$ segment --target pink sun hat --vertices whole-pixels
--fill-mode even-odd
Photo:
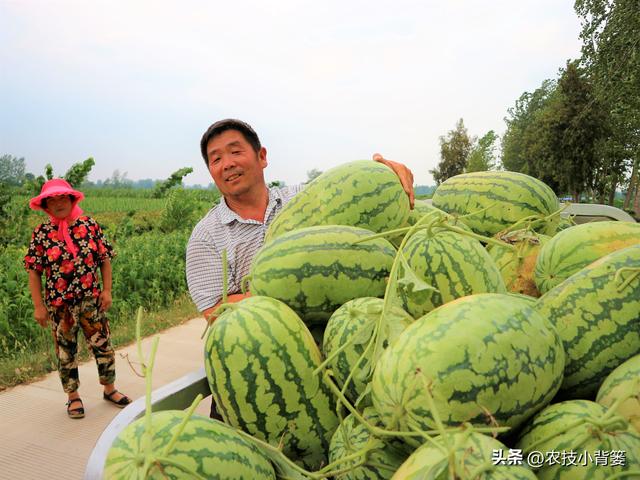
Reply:
[[[75,205],[84,198],[84,194],[80,191],[74,190],[68,182],[61,178],[56,178],[48,181],[43,184],[40,195],[37,196],[31,199],[29,203],[30,208],[34,210],[42,210],[41,201],[46,198],[61,195],[72,195],[74,198],[74,205]]]

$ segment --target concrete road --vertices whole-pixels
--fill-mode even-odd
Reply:
[[[84,404],[86,415],[84,419],[72,420],[66,414],[66,396],[62,390],[57,371],[38,381],[10,389],[0,393],[0,480],[59,479],[81,479],[90,453],[101,432],[120,410],[102,399],[102,387],[99,383],[94,359],[79,366],[81,384],[80,393]],[[200,337],[204,328],[204,319],[197,318],[161,333],[153,377],[154,389],[169,383],[203,366],[203,341]],[[127,357],[136,370],[140,371],[136,346],[132,344],[116,351],[117,388],[135,400],[145,394],[144,379],[136,374],[127,361]],[[208,415],[210,404],[206,399],[198,408],[199,414]],[[145,356],[149,354],[151,337],[143,341]]]

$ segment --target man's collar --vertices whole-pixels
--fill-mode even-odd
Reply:
[[[248,219],[244,219],[234,211],[229,208],[224,197],[222,197],[218,207],[219,219],[222,224],[229,224],[235,221],[243,223],[261,223],[254,220]],[[268,190],[269,194],[269,199],[265,214],[265,220],[266,220],[275,206],[276,203],[281,205],[282,201],[282,196],[279,188],[273,187]]]

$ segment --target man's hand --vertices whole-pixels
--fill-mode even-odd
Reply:
[[[403,164],[385,159],[381,154],[375,153],[373,156],[373,160],[383,164],[391,168],[398,177],[404,190],[408,195],[410,203],[410,208],[414,209],[415,196],[413,186],[414,179],[411,170]]]
[[[214,306],[204,310],[202,313],[205,319],[211,324],[218,317],[214,313],[218,307],[222,304],[222,300],[218,301]],[[250,296],[250,292],[247,292],[243,294],[234,294],[228,295],[226,303],[233,303],[238,302]]]
[[[112,304],[112,299],[111,292],[107,290],[103,290],[100,295],[99,298],[100,311],[103,312],[107,311],[111,306]]]
[[[40,326],[45,327],[46,327],[49,319],[48,313],[46,307],[43,305],[39,305],[34,308],[34,317]]]

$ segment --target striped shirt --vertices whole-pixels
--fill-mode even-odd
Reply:
[[[269,199],[263,223],[252,219],[244,219],[229,208],[223,199],[195,226],[188,243],[186,257],[186,274],[189,291],[194,303],[201,312],[213,306],[221,300],[223,291],[222,251],[226,248],[228,268],[228,294],[240,293],[242,280],[249,272],[253,258],[262,245],[267,228],[284,205],[303,189],[304,185],[269,188]]]

